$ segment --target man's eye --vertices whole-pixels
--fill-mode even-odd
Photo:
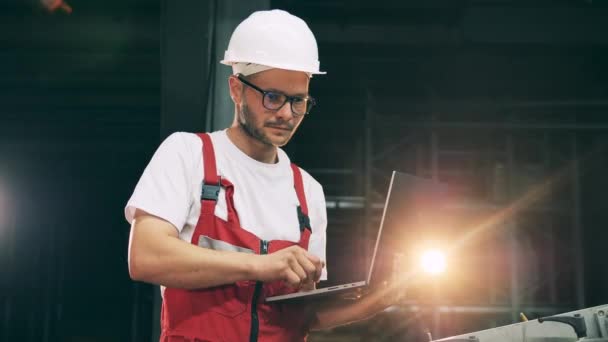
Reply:
[[[284,100],[283,95],[278,93],[268,92],[266,95],[268,101],[272,102],[273,103],[282,103]]]

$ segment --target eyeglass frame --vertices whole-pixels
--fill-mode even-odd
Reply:
[[[244,78],[242,74],[236,74],[235,77],[241,82],[247,86],[259,92],[263,95],[262,100],[262,105],[268,110],[275,111],[279,111],[289,101],[291,112],[294,117],[300,117],[309,114],[311,109],[316,105],[316,101],[313,97],[309,96],[301,97],[303,96],[291,96],[278,91],[269,91],[262,89],[248,81]],[[269,93],[277,94],[281,95],[285,97],[285,101],[277,108],[268,108],[265,104],[264,100]],[[293,101],[297,99],[306,100],[307,102],[306,112],[301,114],[294,111],[293,106]]]

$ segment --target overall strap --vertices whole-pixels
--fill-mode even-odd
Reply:
[[[210,136],[206,133],[196,134],[202,139],[202,144],[204,175],[201,193],[201,215],[214,215],[215,208],[219,195],[221,183],[217,171],[215,155],[213,145]]]
[[[202,139],[202,146],[204,173],[203,183],[201,191],[201,215],[210,219],[214,217],[216,204],[219,196],[221,186],[225,189],[225,193],[228,216],[228,221],[240,227],[239,219],[234,207],[233,197],[234,191],[234,185],[226,179],[219,176],[217,170],[217,166],[214,147],[209,133],[198,133],[197,135]]]
[[[294,181],[294,185],[298,199],[300,205],[298,206],[297,210],[298,218],[300,225],[300,231],[304,232],[305,229],[312,230],[308,214],[308,210],[301,172],[298,166],[292,163],[291,166],[293,173]]]
[[[213,145],[210,136],[206,133],[197,133],[197,135],[202,141],[203,182],[200,196],[201,208],[198,221],[191,239],[191,243],[198,246],[203,227],[211,228],[214,224],[214,219],[215,207],[219,196],[220,188],[220,179],[217,174],[215,155]]]
[[[204,173],[204,184],[216,185],[219,184],[219,177],[217,173],[216,160],[213,145],[209,134],[205,133],[198,133],[197,135],[200,137],[203,143],[202,146],[203,157]]]

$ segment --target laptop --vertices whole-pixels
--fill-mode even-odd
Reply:
[[[307,291],[302,291],[289,294],[267,297],[264,301],[271,302],[290,300],[307,299],[337,294],[343,295],[347,292],[367,287],[388,278],[393,270],[393,258],[396,246],[394,242],[400,240],[394,238],[395,234],[402,235],[401,232],[416,224],[422,205],[426,208],[439,203],[438,199],[445,193],[445,185],[438,182],[404,173],[393,171],[391,177],[376,239],[366,279],[360,281]]]

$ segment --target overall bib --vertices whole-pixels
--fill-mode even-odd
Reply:
[[[229,342],[252,341],[305,341],[308,329],[306,316],[293,305],[278,303],[264,303],[265,297],[296,292],[281,281],[266,283],[251,281],[239,281],[237,283],[196,290],[165,288],[161,316],[161,342],[192,341],[225,341]],[[234,186],[230,181],[218,176],[213,146],[209,134],[197,134],[203,141],[204,178],[201,195],[201,212],[191,240],[194,245],[210,249],[257,254],[268,254],[295,245],[307,250],[311,231],[301,173],[296,165],[292,164],[294,183],[299,205],[294,212],[300,224],[300,239],[297,243],[281,240],[263,240],[241,227],[233,202]],[[214,215],[216,203],[218,199],[220,187],[224,188],[228,214],[226,222]]]

